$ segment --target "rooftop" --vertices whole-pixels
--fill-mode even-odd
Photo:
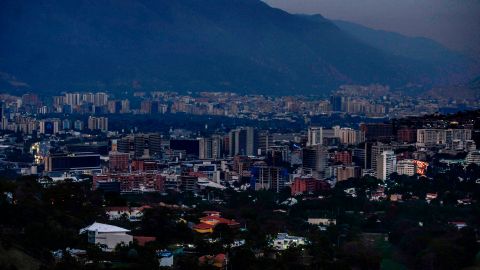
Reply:
[[[80,230],[80,234],[81,234],[88,231],[94,231],[102,233],[113,233],[128,232],[131,230],[126,229],[116,226],[107,224],[99,223],[95,222],[95,223]]]

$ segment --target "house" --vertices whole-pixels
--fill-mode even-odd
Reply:
[[[215,227],[219,224],[225,224],[229,226],[231,228],[237,228],[241,225],[240,224],[234,220],[226,219],[227,218],[222,218],[220,212],[214,211],[206,211],[204,212],[205,216],[201,218],[200,219],[200,223],[195,225],[194,225],[192,229],[199,233],[212,233]]]
[[[272,240],[271,245],[275,250],[285,250],[291,247],[306,245],[307,244],[307,240],[303,237],[293,236],[289,235],[286,233],[278,233],[276,238]]]
[[[127,234],[130,230],[115,226],[107,224],[99,223],[96,222],[91,225],[80,230],[80,234],[87,233],[89,243],[101,245],[104,251],[113,251],[118,244],[127,244],[133,241],[133,236]]]
[[[172,252],[164,250],[157,252],[157,255],[160,267],[173,267],[174,263],[174,255]]]

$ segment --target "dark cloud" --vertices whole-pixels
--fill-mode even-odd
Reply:
[[[269,5],[280,8],[292,13],[303,13],[312,14],[319,13],[328,18],[346,20],[362,24],[373,28],[398,32],[410,36],[422,36],[434,39],[451,48],[469,53],[480,57],[480,0],[265,0]]]

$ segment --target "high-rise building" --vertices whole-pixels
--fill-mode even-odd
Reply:
[[[336,127],[333,127],[334,132],[334,136],[339,138],[341,143],[347,145],[355,145],[361,143],[365,141],[365,135],[364,131],[360,130],[355,130],[351,128],[341,128],[338,126],[334,126]]]
[[[152,133],[148,135],[148,141],[149,155],[152,157],[158,157],[161,155],[162,151],[162,144],[161,135],[158,133]]]
[[[260,151],[261,152],[257,154],[264,155],[265,155],[267,151],[268,148],[272,145],[273,145],[273,138],[269,131],[260,131],[258,137],[258,147]]]
[[[258,150],[258,135],[256,130],[252,127],[241,127],[243,128],[238,128],[229,132],[229,152],[230,156],[241,155],[253,156],[257,154]]]
[[[352,151],[352,162],[361,167],[364,168],[366,162],[365,160],[366,156],[365,152],[365,148],[354,148]]]
[[[323,127],[309,127],[307,133],[307,146],[312,146],[319,145],[323,144]]]
[[[199,141],[199,159],[211,159],[212,157],[212,139],[210,138],[200,138]]]
[[[417,146],[420,147],[429,147],[441,145],[445,144],[445,137],[446,135],[445,130],[441,129],[418,129],[417,132]]]
[[[471,140],[472,132],[470,129],[417,129],[417,147],[427,147],[444,146],[452,149],[454,148],[454,144],[459,142],[463,144],[466,141]]]
[[[327,166],[328,158],[328,153],[327,148],[320,145],[309,147],[303,149],[303,164],[302,166],[304,170],[311,172],[313,176],[322,179],[325,175],[325,171]]]
[[[360,126],[360,130],[364,132],[366,140],[388,142],[392,140],[394,136],[393,135],[393,128],[392,124],[388,123],[362,123]]]
[[[390,150],[386,150],[388,151],[384,151],[378,156],[377,161],[376,175],[378,179],[384,180],[384,181],[389,179],[391,173],[396,172],[396,157],[394,152]]]
[[[61,124],[61,120],[59,119],[41,119],[39,123],[39,133],[42,134],[48,134],[52,135],[53,134],[57,134],[60,130]]]
[[[89,116],[88,121],[88,129],[93,130],[99,130],[103,132],[109,131],[108,130],[108,118],[106,117],[97,117]]]
[[[375,144],[371,146],[371,154],[370,156],[371,164],[370,168],[374,171],[377,171],[377,160],[378,160],[380,155],[385,151],[388,151],[393,149],[392,146],[378,142],[378,143]]]
[[[78,131],[84,130],[83,129],[84,125],[83,121],[79,120],[75,120],[77,121],[74,121],[74,129]]]
[[[109,101],[108,102],[108,112],[112,114],[118,113],[121,112],[122,108],[122,101],[116,100],[111,100]]]
[[[474,150],[476,151],[470,151],[467,155],[465,160],[467,164],[475,164],[480,165],[480,151],[478,150]]]
[[[93,101],[93,105],[96,106],[106,106],[108,101],[108,94],[107,94],[103,92],[98,92],[94,94]]]
[[[342,105],[343,97],[341,96],[336,95],[332,95],[330,98],[331,110],[333,111],[337,111],[337,112],[342,110]]]
[[[329,141],[333,139],[336,141],[340,140],[335,136],[335,131],[332,129],[326,129],[322,127],[309,127],[308,131],[307,132],[307,146],[324,145],[331,145],[335,144]]]
[[[417,141],[417,133],[416,129],[410,128],[402,128],[397,131],[397,141],[407,143],[413,143]]]
[[[130,151],[134,148],[132,147],[133,143],[133,137],[131,136],[127,136],[117,140],[117,148],[118,152],[125,153],[130,153]]]
[[[62,122],[62,128],[63,130],[67,130],[71,129],[71,121],[68,119],[64,119]]]
[[[397,162],[397,166],[396,171],[399,175],[405,175],[412,176],[415,174],[416,170],[414,161],[410,159],[403,159],[405,160],[400,160]]]
[[[81,102],[81,97],[80,93],[66,93],[65,96],[65,103],[73,108],[79,106]]]
[[[288,176],[286,169],[280,167],[264,166],[255,166],[251,168],[251,181],[250,186],[256,190],[272,190],[278,193],[285,187],[285,183]]]
[[[121,101],[121,108],[120,113],[129,113],[130,111],[130,101],[127,99]]]
[[[146,139],[144,135],[142,134],[136,134],[134,137],[134,157],[142,157],[145,153],[146,145]]]
[[[127,172],[129,169],[129,155],[128,153],[124,153],[111,151],[109,154],[109,170],[112,172]]]
[[[352,162],[352,154],[348,151],[341,151],[335,153],[334,158],[335,162],[337,162],[341,163],[345,165],[350,165]]]
[[[337,180],[338,181],[342,181],[347,180],[351,178],[359,178],[361,175],[361,168],[358,166],[339,166],[335,168],[335,172]]]
[[[201,138],[199,141],[199,158],[202,159],[216,159],[221,158],[222,150],[222,137],[218,136],[213,136],[209,138]]]

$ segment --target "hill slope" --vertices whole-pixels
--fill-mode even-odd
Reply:
[[[58,0],[5,0],[0,3],[0,72],[6,80],[0,81],[0,87],[13,89],[24,88],[50,93],[66,90],[124,90],[133,88],[150,90],[155,89],[196,90],[229,90],[246,93],[295,94],[319,93],[330,90],[342,83],[377,83],[401,85],[411,82],[429,84],[456,82],[463,79],[464,70],[442,70],[422,59],[414,59],[376,48],[343,31],[330,21],[316,16],[314,20],[304,16],[293,15],[270,7],[261,1],[253,0],[75,0],[68,1]]]
[[[357,39],[371,46],[385,51],[391,54],[412,59],[418,60],[431,67],[431,69],[444,74],[450,74],[450,83],[465,83],[475,76],[479,74],[479,64],[474,60],[460,53],[451,50],[433,40],[421,37],[408,37],[397,33],[373,29],[357,24],[345,21],[335,20],[334,22],[339,28],[355,37]]]

